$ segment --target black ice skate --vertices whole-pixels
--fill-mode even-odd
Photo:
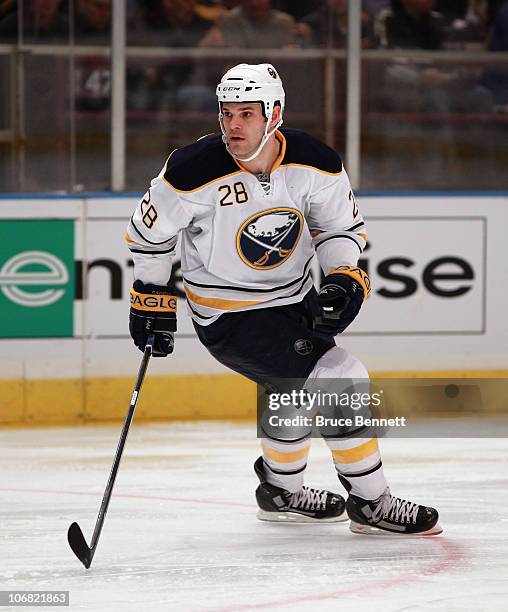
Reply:
[[[432,536],[441,533],[442,529],[438,523],[438,512],[434,508],[423,506],[392,496],[388,487],[377,500],[366,500],[351,494],[346,503],[346,510],[351,520],[350,529],[355,533],[372,535],[423,536]]]
[[[267,482],[263,458],[259,457],[254,466],[255,471],[261,483],[256,490],[256,498],[259,508],[257,516],[258,520],[281,522],[301,523],[318,522],[322,523],[344,521],[348,519],[345,509],[345,500],[341,495],[326,491],[303,486],[296,494],[273,485]]]

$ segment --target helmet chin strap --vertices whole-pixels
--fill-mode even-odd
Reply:
[[[267,121],[264,133],[259,145],[253,154],[246,158],[241,158],[237,156],[231,151],[225,131],[223,121],[223,116],[221,112],[219,115],[219,120],[222,132],[222,139],[225,145],[228,152],[236,159],[241,162],[248,162],[254,159],[259,155],[269,139],[282,124],[283,122],[282,117],[272,130],[268,133],[268,127],[269,123]]]

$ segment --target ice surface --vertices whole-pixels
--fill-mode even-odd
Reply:
[[[65,536],[70,522],[77,521],[90,541],[121,427],[97,427],[9,430],[0,430],[0,589],[70,590],[70,610],[106,611],[163,611],[310,610],[450,612],[508,610],[508,439],[397,439],[380,441],[386,471],[393,493],[439,508],[444,534],[435,538],[401,539],[352,535],[346,523],[318,525],[271,524],[257,521],[253,492],[257,484],[251,465],[260,452],[254,425],[203,423],[142,425],[134,422],[99,545],[91,569],[86,571],[70,550]],[[313,440],[306,483],[341,491],[325,443]]]

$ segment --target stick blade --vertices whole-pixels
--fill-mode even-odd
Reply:
[[[82,562],[86,569],[90,567],[93,555],[92,550],[87,544],[81,529],[77,523],[73,522],[69,527],[67,537],[69,545],[78,559]]]

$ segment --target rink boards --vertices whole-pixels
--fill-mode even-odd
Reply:
[[[99,197],[37,197],[0,200],[0,396],[0,423],[48,423],[115,419],[124,415],[140,356],[128,337],[128,293],[132,280],[132,264],[123,240],[127,221],[138,197]],[[360,197],[360,206],[367,223],[369,244],[359,264],[371,274],[373,292],[358,318],[338,343],[364,361],[371,372],[464,373],[476,375],[506,375],[508,351],[505,232],[508,222],[508,195],[452,196],[435,194],[414,196],[377,195]],[[181,298],[175,355],[167,359],[153,360],[137,418],[162,419],[253,417],[256,389],[215,362],[198,342]],[[183,296],[178,253],[174,269],[179,294]]]

